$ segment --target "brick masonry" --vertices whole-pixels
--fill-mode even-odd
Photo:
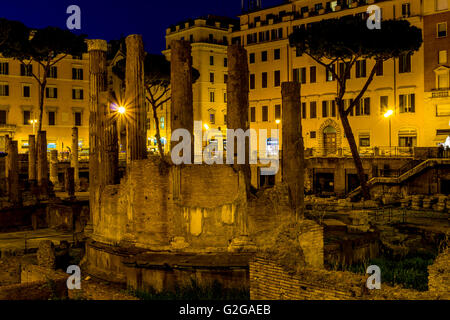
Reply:
[[[439,256],[433,265],[429,267],[429,291],[421,292],[402,288],[398,286],[392,287],[382,283],[381,290],[366,290],[367,277],[349,272],[333,271],[305,268],[291,273],[284,267],[270,260],[257,257],[250,264],[250,295],[252,300],[426,300],[449,299],[450,285],[449,276],[449,256],[447,251]]]

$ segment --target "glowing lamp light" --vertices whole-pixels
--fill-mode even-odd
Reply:
[[[277,125],[280,124],[281,120],[280,119],[276,119],[275,121]]]
[[[209,126],[206,124],[204,124],[204,128],[207,130],[209,130]]]
[[[124,114],[126,111],[125,107],[121,106],[116,110],[121,114]]]
[[[388,110],[384,115],[385,118],[389,118],[394,113],[393,110]]]

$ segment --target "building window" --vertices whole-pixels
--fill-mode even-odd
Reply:
[[[293,80],[297,82],[299,82],[303,84],[306,83],[306,69],[304,66],[303,68],[297,69],[293,69]]]
[[[267,88],[267,72],[263,72],[262,75],[262,88]]]
[[[255,74],[250,74],[250,89],[255,89]]]
[[[209,37],[209,41],[210,43],[214,42],[214,38],[213,34],[209,34],[208,37]]]
[[[280,51],[282,50],[278,49],[274,49],[274,60],[279,60],[280,58],[281,53]]]
[[[224,123],[226,126],[227,122],[227,116],[228,115],[224,114]]]
[[[415,136],[399,136],[399,147],[415,147],[417,144],[417,137]]]
[[[450,104],[442,104],[440,105],[436,105],[436,116],[440,117],[441,116],[450,116]]]
[[[228,59],[226,58],[224,58],[224,67],[228,67]]]
[[[0,96],[9,96],[9,85],[7,84],[0,84]]]
[[[279,87],[281,83],[280,70],[276,70],[275,72],[274,70],[274,87]]]
[[[47,87],[46,90],[46,98],[53,99],[57,99],[58,95],[58,91],[56,87]]]
[[[446,72],[437,74],[437,83],[438,89],[448,89],[449,87],[449,74],[447,70]]]
[[[214,73],[211,72],[210,75],[210,82],[213,83],[214,83]]]
[[[254,64],[255,62],[255,53],[250,53],[249,56],[249,62],[250,64]]]
[[[84,98],[84,93],[83,89],[72,89],[72,99],[75,100],[83,100]]]
[[[209,116],[210,124],[215,124],[215,115],[214,113],[210,113]]]
[[[376,76],[383,76],[384,70],[384,65],[383,60],[382,62],[381,60],[377,62],[376,69]]]
[[[399,73],[407,73],[411,72],[411,53],[407,53],[409,54],[404,54],[399,57]]]
[[[388,96],[380,96],[380,113],[383,115],[387,112],[388,108]]]
[[[329,68],[326,68],[326,81],[332,81],[336,80],[334,78],[333,72],[335,71],[335,66],[334,64],[330,66],[330,70]]]
[[[261,61],[263,62],[267,61],[267,51],[262,51],[261,54]]]
[[[306,103],[304,102],[302,102],[302,108],[301,113],[302,119],[306,119]]]
[[[29,98],[31,95],[31,89],[30,85],[23,85],[22,90],[23,88],[22,92],[22,96],[25,98]]]
[[[163,129],[165,128],[165,119],[166,118],[162,117],[160,119],[160,128]]]
[[[262,120],[263,122],[267,122],[268,120],[268,106],[262,106]]]
[[[7,111],[5,110],[0,110],[0,125],[6,125],[7,121]]]
[[[75,126],[81,126],[82,124],[82,113],[80,112],[75,112],[74,114]]]
[[[311,139],[315,139],[316,137],[316,131],[310,131],[310,137]]]
[[[20,66],[20,72],[21,76],[32,76],[32,65],[28,65],[22,64]]]
[[[448,3],[447,1],[449,0],[435,0],[436,2],[436,11],[444,10],[448,9]]]
[[[399,96],[399,103],[400,113],[414,113],[415,111],[415,94],[405,94]]]
[[[192,44],[194,42],[194,38],[192,34],[189,36],[189,40]]]
[[[226,84],[228,81],[228,75],[226,74],[224,74],[224,83]]]
[[[50,78],[54,78],[56,79],[58,75],[57,69],[58,70],[56,66],[52,66],[54,67],[50,67],[50,69],[49,69],[47,77]]]
[[[224,96],[223,94],[224,99],[224,103],[227,103],[227,92],[224,92]]]
[[[439,38],[446,37],[447,35],[447,24],[446,22],[442,22],[437,24],[437,37]]]
[[[8,75],[9,73],[9,63],[7,62],[1,62],[0,65],[0,74],[3,75]]]
[[[366,77],[366,60],[364,59],[365,60],[360,60],[356,61],[356,78],[359,78]]]
[[[83,69],[81,68],[72,68],[72,79],[75,80],[83,80]]]
[[[50,126],[54,126],[55,124],[56,112],[52,111],[49,111],[48,114],[48,125]]]
[[[316,102],[310,102],[310,118],[312,119],[317,117],[317,107]]]
[[[360,99],[359,104],[358,102],[355,106],[355,115],[357,116],[366,115],[370,115],[370,98],[363,98],[365,99]]]
[[[315,66],[311,66],[310,69],[310,83],[316,83],[316,68]]]
[[[23,125],[30,125],[31,115],[31,111],[28,110],[24,110],[23,113]]]
[[[210,56],[210,65],[213,66],[214,64],[214,56]]]
[[[345,68],[346,64],[342,62],[340,63],[339,64],[339,73],[340,77],[343,77],[345,72]],[[350,72],[349,72],[346,78],[346,79],[350,79]]]
[[[255,122],[256,120],[256,109],[255,107],[251,107],[250,110],[250,120],[251,122]]]
[[[275,105],[275,120],[280,119],[281,121],[281,105],[277,104],[279,105]]]
[[[410,8],[410,3],[406,3],[402,4],[402,16],[405,17],[410,17],[411,13]]]
[[[210,102],[215,102],[215,94],[212,90],[210,93]]]
[[[448,60],[447,57],[448,57],[447,50],[443,50],[439,51],[438,59],[438,63],[441,64],[446,64]]]
[[[336,117],[336,108],[335,101],[333,100],[329,100],[327,101],[323,101],[322,104],[322,116],[323,118],[330,117]]]
[[[360,134],[359,137],[359,146],[362,147],[370,147],[370,134],[366,133],[367,134]]]

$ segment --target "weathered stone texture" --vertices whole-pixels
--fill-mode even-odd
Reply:
[[[56,265],[55,250],[53,242],[50,240],[42,240],[39,244],[38,250],[37,253],[37,257],[38,265],[42,267],[53,269],[55,269]]]
[[[18,141],[9,141],[8,145],[6,162],[7,180],[9,195],[9,199],[13,204],[18,205],[21,201],[21,195],[19,181],[18,145]]]
[[[35,135],[29,135],[29,140],[28,165],[28,177],[29,181],[35,181],[36,179],[36,159],[37,161],[36,155],[37,157],[36,150],[36,142]]]
[[[141,160],[147,158],[146,139],[147,135],[146,128],[146,111],[145,100],[144,77],[144,48],[142,35],[129,35],[126,39],[126,71],[125,78],[127,106],[127,157],[128,163],[133,160]]]
[[[432,265],[428,267],[429,279],[429,288],[430,292],[436,293],[442,297],[442,299],[450,300],[450,250],[447,248],[444,252],[440,254]]]
[[[282,180],[288,184],[291,206],[295,212],[297,217],[303,216],[304,208],[304,170],[305,166],[304,159],[304,147],[302,133],[301,118],[300,83],[296,82],[284,82],[282,85],[282,122],[283,126],[282,133],[282,141],[283,145],[282,156]]]
[[[79,150],[78,139],[78,128],[73,126],[72,130],[72,134],[71,159],[70,157],[71,164],[70,164],[73,169],[74,167],[74,182],[75,190],[78,190],[80,186],[79,179],[79,155],[78,148]]]
[[[170,43],[171,53],[171,106],[171,131],[181,128],[188,130],[193,135],[193,111],[192,72],[192,63],[191,46],[188,41],[179,40],[175,40]]]

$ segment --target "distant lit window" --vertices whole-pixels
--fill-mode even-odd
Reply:
[[[2,125],[6,125],[7,121],[7,111],[5,110],[0,110],[0,124]]]
[[[0,96],[9,96],[9,85],[7,84],[0,84]]]
[[[49,111],[48,114],[48,125],[50,126],[54,126],[56,123],[56,112],[52,111]]]
[[[210,93],[210,102],[215,102],[215,94],[212,90]]]
[[[163,129],[165,128],[165,119],[166,118],[162,117],[160,119],[160,128]]]
[[[274,52],[274,60],[279,60],[281,55],[281,50],[279,49],[275,49]]]
[[[72,79],[75,80],[83,80],[83,69],[81,68],[72,68]]]
[[[56,99],[58,96],[58,91],[56,87],[47,87],[46,90],[46,98],[52,99]]]
[[[447,35],[447,24],[446,22],[442,22],[437,24],[437,37],[439,38],[446,37]]]
[[[441,50],[440,52],[439,50],[438,63],[441,64],[446,64],[448,60],[448,55],[447,50]]]
[[[3,75],[8,75],[9,73],[9,63],[7,62],[1,62],[0,65],[0,74]]]
[[[72,99],[75,100],[83,100],[84,98],[84,93],[83,89],[79,88],[74,88],[76,89],[72,89]]]
[[[399,95],[399,104],[400,112],[403,113],[414,113],[415,111],[415,94],[401,94],[403,95]]]
[[[47,75],[48,78],[57,78],[58,76],[58,70],[56,66],[52,66],[54,67],[50,67],[50,68]]]

